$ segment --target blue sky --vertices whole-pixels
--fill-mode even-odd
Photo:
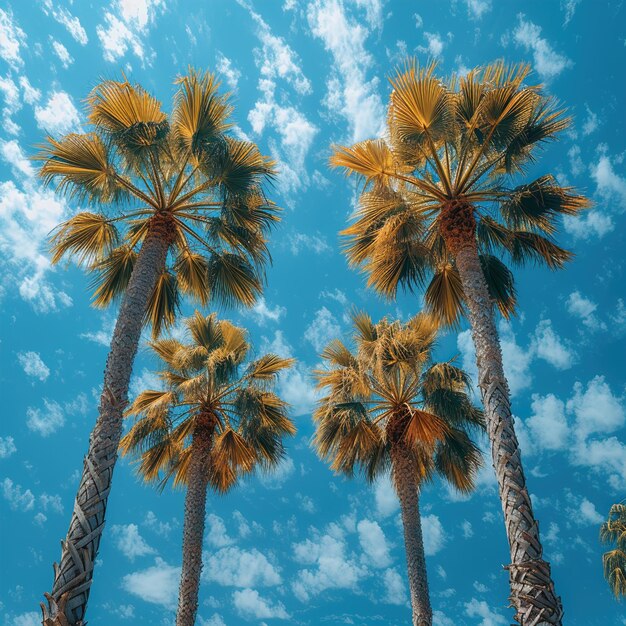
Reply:
[[[438,59],[443,75],[501,58],[532,63],[536,80],[571,109],[575,124],[547,150],[528,176],[550,173],[590,195],[596,206],[581,219],[563,223],[562,243],[577,253],[566,272],[529,268],[516,274],[521,314],[510,324],[500,324],[503,349],[527,475],[545,547],[570,626],[625,625],[624,606],[614,602],[602,577],[598,527],[612,503],[622,500],[626,491],[625,394],[626,310],[623,261],[626,196],[623,64],[626,60],[623,2],[603,0],[518,1],[468,0],[302,0],[195,2],[180,0],[115,0],[110,3],[12,0],[0,8],[0,244],[2,269],[0,283],[3,418],[0,427],[0,599],[4,624],[30,626],[38,623],[37,604],[52,584],[52,561],[58,560],[91,427],[115,312],[92,310],[85,276],[74,266],[51,268],[45,246],[47,232],[80,208],[39,187],[28,159],[45,132],[75,132],[83,122],[82,101],[99,78],[127,75],[170,103],[173,78],[191,65],[219,72],[234,96],[237,130],[280,161],[281,173],[272,197],[287,210],[270,244],[273,258],[264,299],[252,311],[219,311],[247,327],[258,350],[271,349],[297,358],[300,364],[279,382],[282,394],[293,404],[299,433],[288,445],[288,459],[273,479],[250,478],[225,499],[210,494],[198,624],[407,624],[410,613],[397,505],[388,484],[367,485],[333,476],[310,450],[311,408],[315,399],[310,373],[323,343],[348,331],[346,312],[356,305],[377,318],[387,315],[405,318],[421,308],[420,295],[402,296],[390,305],[365,288],[363,278],[349,270],[339,250],[339,233],[356,203],[353,184],[327,168],[330,145],[377,136],[383,127],[390,69],[407,54]],[[143,488],[124,459],[118,465],[88,613],[89,625],[136,623],[172,624],[179,566],[183,493]],[[511,624],[505,571],[508,553],[492,471],[489,463],[472,498],[461,500],[436,481],[423,491],[422,508],[432,601],[438,626],[495,626]],[[442,336],[437,355],[446,359],[456,354],[470,371],[474,367],[469,331]],[[136,360],[133,391],[152,385],[155,364],[143,345]]]

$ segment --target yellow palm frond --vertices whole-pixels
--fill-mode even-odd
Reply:
[[[253,468],[256,458],[254,451],[240,434],[231,428],[227,428],[215,438],[213,453],[213,464],[216,466],[228,466],[239,471],[248,472]]]
[[[226,304],[242,304],[246,306],[252,306],[261,292],[261,284],[252,266],[241,256],[230,253],[216,253],[211,256],[209,263],[209,285],[215,298]]]
[[[123,147],[133,150],[139,150],[160,144],[166,137],[169,127],[166,114],[162,111],[160,102],[138,85],[132,85],[127,81],[122,82],[107,80],[98,84],[92,91],[87,99],[89,120],[94,126],[111,135]]]
[[[95,275],[90,286],[94,289],[92,297],[93,305],[99,308],[104,308],[123,295],[129,283],[138,254],[128,246],[121,246],[112,250],[108,256],[92,266],[91,270]]]
[[[429,310],[445,325],[455,328],[459,325],[461,316],[464,312],[464,295],[460,277],[455,267],[451,263],[446,263],[437,268],[425,292],[424,299]]]
[[[374,182],[381,186],[388,186],[391,174],[395,173],[396,169],[394,163],[393,154],[383,139],[368,140],[355,144],[351,147],[339,146],[333,146],[333,153],[329,160],[331,167],[343,167],[347,176],[354,174],[364,176],[366,183]]]
[[[274,354],[269,353],[264,355],[250,364],[246,372],[249,377],[258,380],[274,380],[280,372],[291,367],[295,363],[295,359],[280,357]]]
[[[158,337],[163,329],[171,327],[175,321],[177,311],[179,307],[179,297],[176,276],[166,270],[158,278],[154,289],[149,301],[145,316],[146,323],[150,324],[152,328],[152,338]]]
[[[213,156],[217,144],[222,143],[224,139],[223,134],[231,125],[227,121],[232,111],[232,107],[228,101],[228,96],[219,94],[218,90],[220,85],[215,76],[208,72],[201,73],[190,68],[188,74],[177,79],[176,83],[180,86],[175,98],[172,127],[178,144],[183,154],[187,153],[201,159]]]
[[[208,263],[205,257],[199,254],[193,252],[187,248],[183,248],[179,253],[173,267],[177,277],[180,290],[183,293],[191,296],[197,300],[204,306],[208,303],[211,295],[208,280]]]
[[[52,253],[52,263],[56,264],[67,254],[75,255],[78,264],[91,263],[104,257],[116,244],[118,240],[118,231],[114,224],[103,215],[86,212],[82,212],[75,215],[67,221],[58,226],[54,231],[50,239],[50,245]]]
[[[47,185],[56,180],[58,190],[80,200],[86,200],[108,202],[121,196],[123,190],[106,146],[95,133],[79,134],[71,133],[58,140],[48,136],[46,144],[41,145],[36,160],[44,162],[39,169],[39,175]]]

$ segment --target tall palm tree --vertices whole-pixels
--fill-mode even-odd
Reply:
[[[614,544],[615,548],[604,553],[603,558],[604,575],[615,597],[626,596],[626,504],[620,503],[612,506],[606,522],[602,524],[600,531],[600,540],[606,544]]]
[[[338,340],[332,341],[322,353],[328,367],[317,372],[318,386],[327,393],[319,402],[314,414],[317,425],[314,442],[320,455],[331,462],[331,468],[351,476],[358,468],[370,482],[390,470],[396,492],[400,501],[414,626],[432,626],[432,620],[419,509],[420,486],[438,473],[462,493],[473,489],[475,473],[481,464],[481,453],[469,437],[469,430],[484,427],[482,412],[472,406],[467,394],[471,384],[467,374],[449,362],[432,363],[430,359],[437,332],[437,325],[429,315],[419,314],[404,324],[383,319],[375,325],[366,313],[353,315],[355,350],[351,350]]]
[[[244,366],[250,350],[245,330],[213,315],[206,317],[197,312],[185,322],[192,341],[184,344],[171,338],[158,340],[150,344],[167,367],[158,374],[166,390],[147,390],[140,393],[126,413],[138,418],[121,441],[121,452],[138,457],[138,472],[147,482],[160,481],[162,488],[171,477],[175,486],[186,486],[183,538],[183,556],[176,626],[193,626],[196,617],[202,560],[202,547],[207,487],[226,494],[237,482],[239,477],[259,466],[266,470],[276,466],[283,456],[282,436],[295,434],[295,428],[287,415],[287,405],[271,390],[277,374],[292,365],[292,360],[266,354]]]
[[[499,339],[494,316],[494,301],[506,316],[514,310],[515,296],[511,271],[499,257],[506,256],[515,264],[544,263],[551,268],[560,268],[572,255],[553,241],[561,215],[577,215],[589,202],[556,182],[549,174],[513,187],[535,159],[537,149],[567,127],[570,121],[554,100],[542,93],[541,87],[525,84],[530,67],[498,62],[445,82],[436,77],[434,63],[423,69],[410,62],[392,77],[387,138],[336,148],[330,162],[366,179],[355,221],[344,233],[349,239],[346,250],[350,263],[365,270],[370,285],[391,299],[400,286],[409,290],[424,287],[427,306],[452,326],[467,312],[476,351],[479,381],[510,548],[511,601],[516,610],[516,618],[522,625],[562,624],[561,600],[556,596],[548,562],[543,559],[541,542],[526,484],[512,418],[509,389],[504,374]]]
[[[45,183],[55,183],[59,191],[94,206],[96,211],[78,213],[58,228],[51,239],[54,264],[67,255],[96,273],[95,305],[105,306],[118,297],[121,301],[105,371],[98,417],[93,429],[67,536],[62,543],[61,561],[54,566],[54,583],[47,607],[42,604],[44,626],[77,626],[83,624],[122,427],[122,414],[126,405],[131,371],[144,321],[152,323],[154,335],[173,320],[179,291],[204,303],[213,300],[251,305],[261,291],[262,267],[267,255],[265,232],[278,219],[274,205],[265,199],[261,185],[274,175],[273,162],[260,154],[255,145],[233,139],[228,133],[231,109],[227,96],[218,92],[219,84],[212,74],[193,71],[178,79],[171,115],[162,111],[160,102],[138,85],[108,80],[97,85],[87,99],[88,132],[48,139],[37,158],[42,162],[39,173]]]

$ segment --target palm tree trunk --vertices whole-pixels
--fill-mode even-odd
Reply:
[[[480,388],[491,442],[493,463],[497,477],[512,561],[508,566],[511,591],[510,601],[516,610],[515,618],[522,626],[561,625],[563,613],[560,599],[556,594],[551,576],[550,565],[543,559],[538,524],[534,516],[521,461],[520,451],[513,424],[508,386],[503,370],[501,350],[493,313],[493,307],[472,234],[472,243],[465,243],[456,253],[456,262],[465,295],[476,353]]]
[[[194,432],[191,448],[191,458],[189,470],[189,480],[186,493],[183,535],[183,555],[176,622],[176,626],[194,626],[198,604],[198,596],[202,566],[202,552],[208,479],[207,464],[212,442],[211,430],[201,427]]]
[[[85,624],[84,618],[91,585],[94,565],[105,520],[106,507],[123,426],[123,412],[126,405],[132,368],[142,330],[145,311],[158,277],[165,267],[169,241],[159,228],[153,228],[146,237],[132,274],[120,308],[106,364],[98,417],[92,432],[67,536],[61,543],[62,549],[60,564],[54,563],[54,584],[51,594],[44,594],[48,601],[48,608],[42,602],[43,626],[81,626]]]
[[[395,486],[399,497],[403,526],[408,575],[412,609],[412,626],[432,626],[432,610],[430,601],[420,516],[418,487],[415,471],[415,462],[408,450],[400,446],[392,446],[391,454]]]

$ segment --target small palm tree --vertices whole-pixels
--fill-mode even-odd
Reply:
[[[615,545],[615,548],[604,553],[603,558],[604,574],[615,597],[626,596],[626,504],[616,504],[611,507],[607,521],[603,523],[600,532],[600,538],[603,543]]]
[[[404,324],[383,319],[375,325],[366,314],[353,315],[355,348],[353,352],[339,340],[332,341],[322,353],[328,367],[317,372],[318,386],[328,394],[319,401],[314,416],[317,425],[314,441],[320,456],[329,461],[333,470],[352,476],[358,468],[370,482],[390,470],[401,508],[414,626],[432,626],[432,620],[419,509],[419,495],[422,484],[438,474],[463,493],[473,489],[475,473],[481,464],[481,453],[469,436],[469,430],[484,427],[482,412],[471,405],[468,395],[470,380],[464,372],[449,362],[431,364],[430,359],[437,332],[437,325],[429,315],[419,314]]]
[[[278,374],[293,362],[269,353],[243,366],[250,352],[245,330],[213,315],[206,317],[197,312],[186,323],[192,341],[184,344],[174,339],[161,339],[152,343],[152,348],[167,367],[158,374],[166,390],[147,390],[140,393],[126,413],[138,418],[120,443],[122,453],[138,457],[138,473],[147,482],[159,481],[162,488],[171,477],[175,486],[184,486],[186,490],[183,537],[183,557],[176,626],[193,626],[196,617],[201,569],[207,487],[223,495],[237,483],[239,477],[252,471],[258,466],[265,470],[275,467],[283,457],[282,436],[295,434],[295,428],[287,415],[287,405],[271,390]]]
[[[49,136],[38,157],[42,162],[39,174],[46,183],[55,183],[60,192],[96,207],[94,211],[79,213],[57,228],[52,238],[53,264],[68,256],[95,273],[95,305],[104,307],[119,298],[121,302],[106,366],[98,417],[93,430],[67,536],[62,543],[61,561],[56,565],[52,594],[46,594],[49,607],[42,606],[44,626],[80,626],[84,620],[122,428],[122,414],[126,404],[132,367],[143,325],[150,322],[155,336],[174,319],[179,293],[205,303],[213,300],[251,305],[261,291],[262,266],[267,256],[265,232],[278,219],[275,208],[264,196],[260,185],[274,175],[273,162],[260,154],[256,146],[228,136],[230,107],[227,96],[220,95],[214,75],[192,71],[178,79],[172,114],[163,113],[160,102],[138,85],[108,80],[97,85],[87,100],[88,131],[55,139]]]
[[[522,625],[561,624],[563,611],[552,581],[549,564],[543,559],[539,532],[527,488],[514,427],[494,312],[494,302],[506,317],[514,311],[516,302],[512,273],[500,256],[520,266],[532,261],[559,269],[572,255],[553,241],[562,215],[575,215],[588,206],[588,201],[546,175],[528,183],[512,186],[534,160],[538,148],[568,126],[569,120],[552,99],[543,95],[539,86],[526,85],[529,66],[507,66],[501,61],[445,82],[436,77],[434,63],[423,69],[410,62],[392,78],[387,137],[336,148],[330,163],[366,180],[354,224],[343,232],[349,238],[346,250],[350,263],[366,271],[369,285],[391,299],[400,287],[412,290],[424,287],[427,306],[445,324],[457,325],[462,314],[468,315],[476,350],[479,380],[511,555],[509,568],[512,604]]]

